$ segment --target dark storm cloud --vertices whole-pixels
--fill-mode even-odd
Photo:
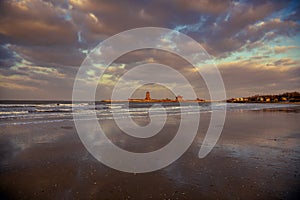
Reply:
[[[9,41],[6,42],[15,44],[26,45],[42,45],[46,46],[53,45],[65,45],[72,44],[76,40],[76,36],[75,31],[73,26],[69,21],[63,20],[65,15],[64,11],[59,7],[55,7],[50,3],[37,0],[31,1],[2,1],[1,4],[2,11],[0,15],[0,34],[5,35]]]
[[[14,65],[15,63],[15,57],[12,51],[11,51],[5,46],[0,46],[0,66],[4,68],[10,67]]]
[[[263,20],[274,12],[283,8],[287,5],[283,2],[255,1],[244,3],[229,1],[196,1],[192,0],[170,1],[166,0],[162,1],[77,1],[70,0],[68,4],[64,1],[54,1],[46,2],[39,0],[32,0],[34,1],[20,3],[15,1],[2,3],[2,11],[0,22],[1,26],[0,33],[8,37],[7,43],[46,46],[49,48],[54,45],[53,50],[60,48],[58,46],[66,45],[77,49],[81,44],[86,48],[91,48],[100,41],[116,33],[132,28],[147,26],[158,26],[174,28],[190,35],[202,43],[207,47],[210,53],[217,55],[234,51],[245,45],[248,40],[252,43],[259,40],[264,37],[267,32],[274,30],[280,34],[293,34],[298,26],[291,21],[283,21],[277,24],[272,20],[261,27],[254,28],[253,25],[260,20]]]
[[[12,50],[17,52],[22,55],[23,58],[38,65],[47,66],[59,66],[63,67],[74,66],[78,67],[81,64],[85,57],[85,54],[81,52],[77,49],[68,47],[52,48],[47,47],[43,46],[30,46],[32,47],[24,46],[15,46],[15,45],[10,47]]]

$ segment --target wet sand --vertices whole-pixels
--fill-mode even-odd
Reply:
[[[151,173],[135,174],[120,172],[105,166],[92,157],[81,143],[72,121],[49,123],[2,126],[0,130],[0,199],[298,199],[300,194],[300,112],[299,107],[284,109],[268,109],[257,111],[232,111],[228,112],[223,132],[217,144],[210,154],[203,159],[199,159],[197,155],[208,126],[210,113],[201,114],[200,128],[192,145],[182,157],[167,167]],[[109,138],[117,145],[128,150],[138,152],[146,152],[160,148],[169,142],[175,134],[178,127],[179,116],[171,116],[160,134],[143,142],[124,135],[115,125],[112,120],[106,120],[101,122]],[[146,124],[148,119],[138,118],[137,123]]]

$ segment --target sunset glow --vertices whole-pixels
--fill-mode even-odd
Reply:
[[[253,95],[259,93],[277,93],[300,90],[300,70],[299,63],[300,29],[299,5],[297,1],[286,2],[282,1],[190,1],[183,0],[173,1],[120,1],[95,1],[91,0],[79,1],[59,1],[28,0],[20,1],[15,0],[11,1],[1,1],[0,6],[0,77],[0,87],[1,99],[52,99],[69,100],[71,96],[72,86],[77,70],[86,56],[98,43],[115,34],[129,29],[149,26],[169,28],[186,34],[200,43],[213,58],[222,74],[226,88],[228,97]],[[114,83],[119,73],[123,73],[128,69],[139,64],[152,62],[173,64],[180,68],[184,68],[181,62],[172,59],[166,54],[161,55],[158,51],[142,52],[134,52],[123,59],[118,60],[103,79],[108,88]],[[161,40],[169,45],[167,37]]]

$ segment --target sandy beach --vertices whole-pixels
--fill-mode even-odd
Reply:
[[[182,157],[167,167],[151,173],[135,174],[120,172],[112,169],[102,164],[92,157],[82,144],[77,134],[72,120],[34,124],[5,125],[0,128],[0,199],[253,199],[297,199],[300,195],[300,106],[295,107],[257,110],[238,110],[228,112],[223,132],[217,144],[207,157],[200,160],[197,156],[208,125],[210,114],[206,113],[201,114],[200,126],[197,136],[192,145]],[[116,126],[112,120],[102,120],[101,124],[107,132],[110,139],[119,146],[130,151],[145,152],[160,148],[171,140],[178,127],[179,116],[171,116],[161,133],[143,143],[131,138],[126,137]],[[146,123],[147,119],[138,118],[137,123],[141,124]]]

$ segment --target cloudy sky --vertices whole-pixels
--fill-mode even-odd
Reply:
[[[201,44],[210,55],[222,74],[228,98],[233,97],[268,93],[269,94],[300,90],[300,7],[298,1],[269,1],[259,0],[255,1],[197,0],[156,0],[152,1],[140,0],[119,0],[50,0],[1,0],[0,5],[0,99],[47,99],[70,100],[75,76],[81,64],[90,51],[102,41],[118,33],[129,29],[141,27],[162,27],[176,30],[189,36]],[[101,82],[103,97],[110,98],[105,96],[106,92],[111,90],[117,77],[138,64],[152,62],[169,65],[181,71],[187,65],[185,61],[169,53],[155,50],[146,50],[133,52],[120,57],[106,72],[106,79]],[[203,88],[198,91],[198,97],[208,97]],[[187,78],[193,81],[196,76],[192,73],[186,73]],[[158,92],[156,98],[166,97]]]

